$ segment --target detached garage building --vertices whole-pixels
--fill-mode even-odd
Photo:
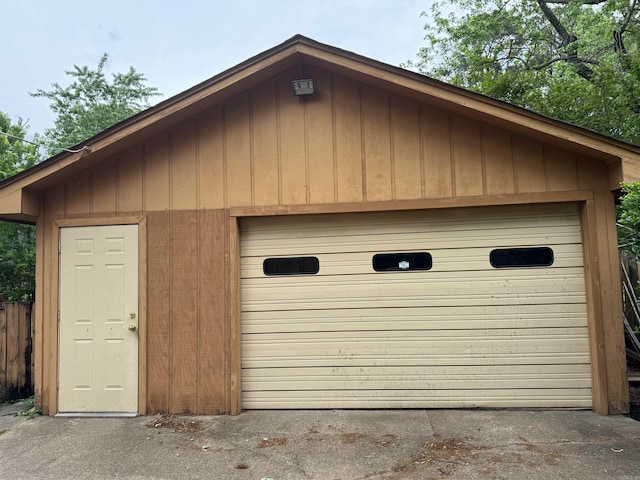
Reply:
[[[364,408],[563,407],[591,408],[602,414],[628,412],[628,391],[618,275],[614,197],[621,181],[640,180],[640,148],[415,74],[297,36],[88,140],[80,153],[62,153],[0,184],[0,218],[37,225],[37,285],[35,313],[36,392],[46,414],[238,413],[244,408]]]

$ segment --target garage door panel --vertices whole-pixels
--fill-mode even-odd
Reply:
[[[398,248],[398,238],[402,238],[403,250],[442,249],[451,247],[451,236],[442,233],[425,230],[420,232],[377,234],[346,236],[319,237],[295,239],[291,238],[287,239],[278,237],[248,241],[242,245],[241,255],[246,257],[267,255],[272,256],[334,253],[338,251],[345,253],[368,251],[393,251]],[[514,228],[482,235],[476,230],[456,232],[456,246],[461,249],[478,248],[496,248],[513,246],[514,244],[525,245],[535,245],[548,244],[552,235],[554,244],[577,244],[581,242],[580,230],[575,227],[559,226],[533,229]],[[526,234],[526,242],[522,241]]]
[[[529,305],[473,306],[455,306],[394,309],[380,308],[373,310],[364,308],[359,309],[299,311],[295,310],[247,311],[243,314],[242,334],[289,332],[334,332],[372,330],[382,331],[389,330],[474,330],[504,328],[564,327],[586,326],[586,307],[583,303],[569,304],[542,304],[533,311]]]
[[[588,364],[590,355],[582,350],[571,352],[566,351],[553,353],[540,352],[518,353],[493,353],[480,356],[467,352],[424,353],[412,354],[405,353],[395,357],[379,357],[372,354],[355,357],[348,357],[341,355],[308,355],[298,358],[286,355],[253,356],[242,360],[242,369],[279,368],[291,368],[292,362],[299,367],[359,367],[382,366],[404,366],[409,365],[422,367],[437,366],[441,367],[458,366],[521,365],[559,365]]]
[[[312,281],[301,280],[295,283],[275,281],[268,285],[247,281],[246,286],[251,289],[243,295],[243,305],[247,311],[276,309],[280,310],[299,309],[326,308],[332,309],[343,308],[373,308],[372,302],[379,307],[397,307],[439,305],[449,305],[452,300],[461,305],[482,305],[556,303],[568,302],[575,303],[585,301],[584,286],[584,278],[576,276],[565,276],[515,277],[507,280],[480,278],[441,278],[439,282],[410,280],[396,276],[383,282],[374,276],[351,276],[338,280],[331,278],[316,278]]]
[[[534,338],[513,340],[512,339],[487,338],[480,340],[471,339],[431,340],[416,338],[409,343],[404,339],[400,340],[383,338],[379,340],[342,341],[326,342],[319,341],[277,342],[243,343],[243,348],[251,348],[255,353],[246,358],[249,362],[253,356],[265,358],[271,355],[284,358],[280,351],[287,351],[286,356],[292,359],[290,366],[296,366],[297,359],[303,359],[307,356],[351,357],[368,355],[373,356],[436,355],[445,355],[453,351],[460,351],[470,355],[487,356],[494,355],[541,353],[547,354],[580,352],[585,340],[584,336],[576,335],[563,338],[546,339]]]
[[[508,374],[499,378],[481,375],[474,377],[455,376],[448,379],[432,379],[422,375],[408,376],[387,376],[374,374],[372,375],[361,375],[333,377],[315,376],[311,375],[307,376],[276,378],[247,379],[245,383],[245,391],[261,391],[318,390],[369,390],[374,389],[386,391],[391,390],[416,389],[417,386],[430,391],[434,390],[527,389],[533,387],[540,389],[564,389],[568,388],[583,389],[589,389],[591,385],[589,375],[556,375],[548,374],[543,377],[518,374]]]
[[[284,344],[288,343],[323,342],[336,343],[345,342],[351,344],[372,340],[377,343],[382,340],[386,342],[428,339],[435,342],[442,341],[465,341],[480,342],[490,339],[497,340],[518,341],[524,339],[536,339],[541,338],[553,340],[577,336],[584,336],[588,334],[587,325],[577,327],[525,328],[497,329],[485,330],[469,328],[462,332],[449,329],[433,330],[402,330],[398,328],[385,332],[372,329],[361,331],[349,331],[339,332],[339,338],[335,331],[321,332],[310,331],[278,333],[243,334],[243,342],[254,344],[280,342]]]
[[[430,307],[446,307],[454,303],[463,306],[489,306],[497,304],[495,299],[483,295],[469,296],[463,297],[453,294],[449,295],[418,296],[399,298],[377,298],[376,303],[377,308],[407,308],[407,302],[412,302],[412,306],[419,308]],[[510,296],[505,294],[500,296],[500,305],[529,305],[532,309],[552,303],[570,303],[585,304],[585,295],[579,292],[574,295],[564,292],[559,293],[531,294],[527,296],[514,294]],[[301,297],[297,302],[289,299],[286,303],[282,300],[260,301],[257,305],[247,301],[246,306],[247,311],[282,310],[310,311],[327,309],[326,299],[314,299],[317,301],[310,301]],[[337,310],[349,308],[371,308],[372,301],[370,297],[360,298],[342,298],[332,297],[330,307]]]
[[[248,295],[253,295],[253,291],[282,291],[285,295],[289,293],[284,289],[306,289],[313,293],[318,289],[339,287],[346,284],[355,288],[362,287],[367,289],[380,285],[398,285],[402,287],[415,285],[423,289],[427,288],[432,289],[446,283],[454,285],[465,284],[465,291],[474,291],[477,284],[481,282],[490,285],[500,285],[502,289],[516,290],[527,282],[538,282],[549,285],[554,282],[553,286],[569,284],[569,282],[579,283],[584,291],[584,282],[583,271],[581,267],[562,268],[494,269],[485,271],[451,272],[441,271],[436,275],[434,271],[381,272],[324,276],[318,275],[287,275],[271,277],[267,283],[263,278],[251,278],[243,279],[243,284]]]
[[[414,252],[421,251],[429,253],[433,259],[433,265],[430,272],[446,272],[495,271],[489,262],[490,252],[496,247],[486,248],[454,249],[440,249],[428,248],[423,244],[410,248],[404,243],[402,250],[397,249],[397,244],[392,248],[384,251],[378,247],[374,250],[360,252],[332,254],[320,254],[315,251],[303,252],[299,255],[311,255],[317,257],[319,261],[320,269],[316,276],[326,276],[364,274],[373,272],[372,259],[375,254],[386,253]],[[563,268],[574,268],[583,266],[583,258],[579,245],[570,244],[568,245],[552,245],[554,256],[553,270]],[[244,258],[241,273],[241,279],[264,278],[263,264],[265,256]],[[293,254],[289,251],[286,253],[267,255],[271,257],[283,256],[288,257]],[[531,269],[532,275],[539,271],[546,275],[547,269]],[[388,272],[387,275],[398,275],[398,272]],[[425,272],[425,276],[433,275]]]
[[[474,390],[347,390],[300,391],[284,392],[280,395],[276,392],[252,392],[251,398],[242,403],[247,409],[278,408],[423,408],[426,402],[432,408],[477,408],[481,407],[504,408],[514,407],[525,408],[548,407],[552,405],[556,407],[591,408],[591,393],[589,389],[508,389],[494,390],[478,389]]]
[[[588,407],[592,404],[585,285],[580,224],[576,205],[539,205],[504,208],[457,209],[432,212],[389,212],[382,214],[332,215],[251,219],[241,223],[241,267],[243,408],[358,408],[512,406],[559,406]],[[552,247],[555,261],[551,267],[493,269],[488,258],[493,248],[518,248],[528,246]],[[406,251],[424,251],[432,254],[433,266],[427,271],[373,272],[372,257],[378,253],[396,253]],[[266,258],[283,256],[317,256],[321,268],[316,275],[265,276],[262,265]]]
[[[267,381],[294,378],[303,379],[307,378],[378,377],[414,377],[430,381],[459,379],[463,380],[498,379],[515,374],[523,377],[532,378],[550,377],[557,378],[576,378],[589,377],[590,371],[588,365],[579,364],[567,365],[528,365],[514,365],[428,366],[380,366],[312,367],[276,368],[247,369],[244,374],[245,379],[249,382]]]
[[[302,217],[267,217],[251,219],[250,228],[247,223],[241,226],[241,232],[248,245],[255,239],[283,238],[298,240],[313,238],[336,237],[336,232],[345,237],[385,233],[424,231],[425,211],[403,211],[371,214],[362,213],[333,215],[310,215]],[[557,204],[553,206],[522,206],[492,208],[435,210],[428,212],[428,225],[430,231],[453,232],[458,236],[461,231],[478,232],[487,231],[490,235],[493,230],[504,228],[510,229],[535,228],[572,227],[581,228],[575,205]],[[331,224],[332,229],[327,229],[326,224]],[[361,221],[367,216],[366,222]]]

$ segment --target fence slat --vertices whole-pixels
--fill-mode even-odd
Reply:
[[[20,311],[19,304],[7,304],[6,312],[7,310],[7,348],[7,385],[8,395],[13,398],[18,398],[19,382],[20,384],[19,373],[19,365],[21,356],[18,350],[19,346],[19,324],[20,326],[19,315]]]
[[[7,312],[4,304],[0,304],[0,400],[3,400],[7,398],[7,378],[6,374],[7,352],[6,348],[7,344],[6,338],[7,324]]]
[[[0,303],[0,400],[15,399],[27,397],[33,393],[31,370],[32,363],[31,314],[31,304],[12,302]]]

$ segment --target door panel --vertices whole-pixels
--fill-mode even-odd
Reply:
[[[59,375],[59,412],[136,413],[138,409],[137,399],[138,391],[138,225],[61,228],[60,233],[61,250],[60,257],[60,352]]]

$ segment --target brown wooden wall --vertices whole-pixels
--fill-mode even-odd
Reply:
[[[616,323],[618,291],[614,215],[607,168],[599,162],[410,100],[372,88],[322,70],[309,67],[303,74],[314,79],[317,94],[303,98],[292,96],[290,81],[301,74],[290,70],[104,161],[96,167],[78,173],[42,194],[43,216],[38,219],[39,297],[47,299],[36,314],[42,337],[42,356],[36,358],[43,407],[55,409],[56,329],[51,299],[58,296],[52,257],[56,254],[53,224],[55,219],[147,215],[148,227],[147,410],[151,411],[214,413],[231,411],[230,375],[232,326],[230,243],[228,208],[313,205],[361,202],[393,202],[398,200],[439,199],[489,196],[499,204],[503,195],[537,193],[539,202],[550,192],[589,190],[596,192],[588,207],[596,232],[591,240],[594,263],[591,267],[599,283],[592,293],[603,332],[607,363],[600,372],[607,375],[609,405],[614,410],[625,410],[623,347]]]

